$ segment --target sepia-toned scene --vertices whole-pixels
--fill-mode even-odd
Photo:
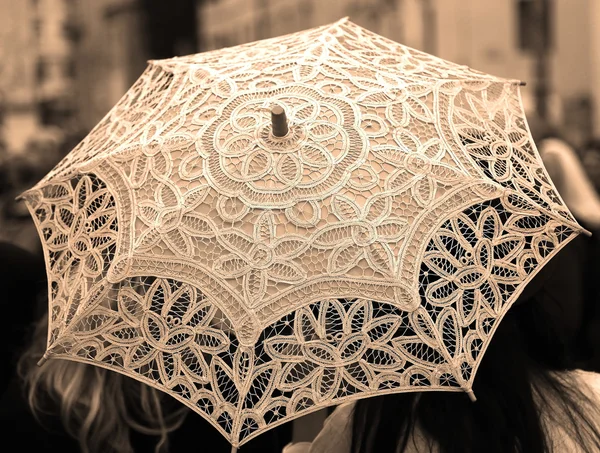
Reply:
[[[4,438],[24,451],[101,453],[163,452],[301,453],[600,452],[600,145],[600,0],[0,0],[0,274],[3,284],[1,423]]]

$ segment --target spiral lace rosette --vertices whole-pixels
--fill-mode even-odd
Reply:
[[[530,279],[557,251],[582,231],[558,195],[541,162],[527,128],[516,81],[501,79],[404,47],[343,20],[329,26],[221,51],[151,62],[145,73],[106,117],[50,174],[24,195],[43,241],[49,277],[49,329],[47,357],[81,361],[117,371],[168,393],[208,420],[236,447],[265,430],[318,409],[355,399],[396,392],[439,390],[470,392],[477,367],[498,323]],[[290,121],[286,137],[272,136],[269,109],[275,105],[283,107]]]

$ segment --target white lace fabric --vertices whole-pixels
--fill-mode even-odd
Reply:
[[[345,19],[325,27],[214,52],[154,62],[109,114],[57,167],[24,196],[42,238],[48,270],[50,320],[47,357],[75,360],[111,369],[169,393],[208,420],[236,447],[274,426],[323,407],[384,393],[431,390],[470,391],[479,362],[496,326],[527,282],[557,251],[582,230],[559,197],[542,164],[525,122],[517,81],[501,79],[410,49],[370,32]],[[271,135],[270,107],[283,106],[289,120],[289,133],[280,139]]]

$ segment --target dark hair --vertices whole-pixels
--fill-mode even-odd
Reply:
[[[598,410],[570,373],[563,373],[573,367],[563,340],[556,332],[555,325],[540,304],[536,304],[534,300],[512,307],[501,322],[483,358],[474,381],[473,391],[478,400],[473,404],[465,393],[440,392],[402,393],[357,401],[354,409],[352,429],[352,453],[385,453],[404,452],[417,422],[422,432],[430,440],[430,451],[436,445],[440,453],[501,452],[545,453],[552,451],[551,441],[542,414],[552,423],[559,423],[572,440],[579,444],[583,450],[590,453],[600,451],[600,433],[593,423],[600,418],[589,413]]]

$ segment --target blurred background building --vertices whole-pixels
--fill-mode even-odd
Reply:
[[[25,234],[14,219],[25,213],[12,200],[13,195],[40,178],[104,116],[142,72],[148,59],[193,53],[271,37],[325,24],[347,16],[360,25],[403,44],[495,75],[524,80],[528,85],[522,89],[526,108],[556,125],[590,164],[591,173],[598,167],[597,152],[585,157],[588,142],[600,135],[600,12],[598,0],[510,0],[494,1],[468,0],[81,0],[0,0],[0,171],[4,195],[0,204],[2,211],[0,223],[0,235],[27,244],[30,239],[16,237]]]

